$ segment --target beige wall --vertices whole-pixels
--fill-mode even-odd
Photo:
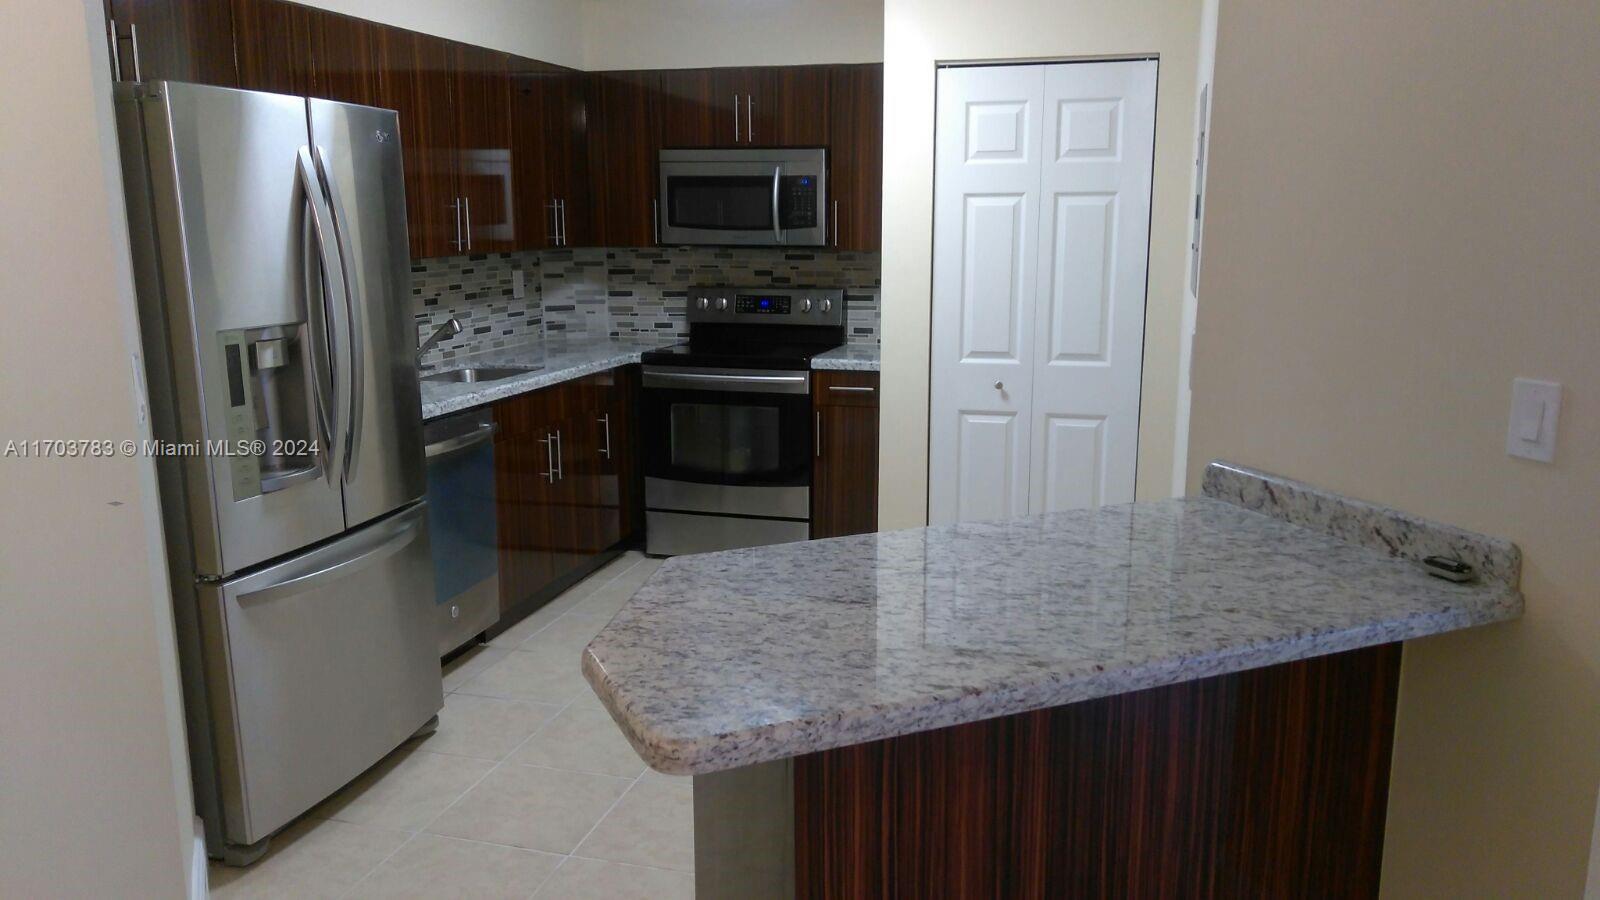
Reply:
[[[1195,77],[1201,27],[1202,0],[1000,0],[984,4],[957,0],[885,0],[885,182],[884,189],[882,430],[895,436],[880,462],[880,528],[916,526],[926,522],[929,350],[936,61],[1048,59],[1159,54],[1158,103],[1137,488],[1139,498],[1165,497],[1171,494],[1173,453],[1194,134]]]
[[[597,70],[715,66],[875,62],[883,59],[883,2],[877,0],[645,0],[583,0],[583,68]]]
[[[146,458],[52,460],[0,458],[0,753],[0,897],[183,897],[193,821],[153,467]],[[67,438],[139,439],[148,435],[137,416],[133,357],[137,340],[99,0],[8,0],[0,9],[0,76],[9,87],[0,111],[0,258],[0,305],[6,311],[0,346],[0,440]]]
[[[366,19],[575,68],[583,68],[582,0],[407,0],[295,0],[301,3]]]
[[[1600,305],[1600,175],[1595,148],[1600,145],[1600,18],[1593,0],[1553,0],[1525,10],[1477,0],[1314,2],[1310,0],[1224,0],[1220,15],[1205,252],[1195,352],[1190,478],[1210,457],[1225,457],[1515,540],[1524,550],[1527,615],[1517,623],[1411,643],[1405,650],[1382,888],[1391,897],[1577,897],[1583,889],[1600,772]],[[1504,452],[1511,379],[1518,375],[1565,383],[1555,464],[1510,459]]]

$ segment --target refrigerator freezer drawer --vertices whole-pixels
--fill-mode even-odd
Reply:
[[[419,503],[334,541],[256,573],[202,589],[200,600],[206,677],[225,831],[229,841],[248,845],[263,839],[340,788],[408,738],[442,707],[432,567],[427,536],[426,504]]]

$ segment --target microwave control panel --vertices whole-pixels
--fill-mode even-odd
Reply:
[[[779,187],[779,216],[781,227],[787,229],[816,227],[818,210],[817,178],[811,175],[781,176]]]

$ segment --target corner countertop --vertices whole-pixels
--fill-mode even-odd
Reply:
[[[880,355],[880,346],[876,343],[849,343],[812,357],[811,369],[818,370],[861,371],[877,371],[881,370]]]
[[[463,355],[423,374],[472,366],[523,366],[535,370],[512,378],[480,383],[440,383],[423,381],[421,385],[422,419],[427,420],[640,361],[642,352],[679,341],[602,337],[563,336],[546,338],[514,346]]]
[[[646,762],[662,772],[702,774],[901,735],[1517,618],[1523,611],[1516,546],[1239,467],[1212,464],[1202,497],[1122,505],[997,522],[914,529],[673,558],[667,561],[583,652],[583,674]],[[1425,575],[1416,559],[1445,552],[1476,565],[1482,580],[1458,585]]]

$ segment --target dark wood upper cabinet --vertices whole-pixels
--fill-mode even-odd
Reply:
[[[770,103],[768,136],[764,139],[758,134],[756,143],[790,147],[823,146],[828,145],[830,134],[830,66],[791,66],[769,69],[765,77]]]
[[[833,230],[829,244],[841,250],[878,251],[881,245],[882,211],[882,162],[883,68],[881,64],[830,66],[829,109],[830,191],[832,196]]]
[[[725,81],[719,69],[681,69],[661,71],[659,96],[662,146],[669,148],[695,148],[721,146],[733,143],[735,122],[734,93],[724,89]],[[743,116],[742,107],[737,114]]]
[[[515,175],[512,154],[510,84],[507,53],[458,43],[452,45],[455,72],[454,105],[456,120],[456,175],[466,252],[499,252],[516,248]]]
[[[657,166],[661,131],[657,101],[661,74],[653,71],[591,73],[588,79],[589,138],[588,142],[590,171],[596,174],[591,183],[595,243],[605,246],[650,246],[656,243],[655,221]]]
[[[231,0],[234,53],[238,71],[238,88],[288,94],[311,94],[314,52],[310,30],[313,10],[275,0]]]
[[[232,7],[224,0],[107,0],[108,24],[116,33],[116,60],[120,66],[121,80],[174,80],[232,87],[238,87],[238,70],[235,63]]]
[[[124,80],[138,72],[146,80],[170,79],[308,96],[395,109],[400,116],[411,258],[564,246],[651,246],[657,242],[658,158],[660,148],[822,146],[830,150],[830,246],[845,250],[880,249],[882,178],[882,65],[860,65],[716,68],[584,73],[282,0],[105,0]]]
[[[829,68],[817,66],[745,67],[666,70],[661,72],[660,96],[663,146],[670,148],[758,146],[821,146],[827,142],[829,119],[828,108]]]
[[[466,252],[465,235],[456,183],[456,124],[453,106],[453,56],[449,41],[396,28],[380,27],[376,33],[379,79],[379,105],[398,111],[404,157],[408,227],[412,258],[429,258]]]
[[[386,27],[361,19],[306,7],[298,14],[307,20],[311,46],[309,95],[331,100],[368,105],[382,105],[381,67],[379,32]],[[274,0],[253,0],[253,2],[274,2]],[[402,138],[407,129],[402,122]]]
[[[877,373],[822,371],[814,374],[815,454],[813,470],[811,538],[816,539],[877,531],[879,416],[877,392],[880,380]]]
[[[517,244],[522,249],[588,245],[590,238],[587,182],[586,119],[583,76],[575,71],[531,60],[515,59],[511,87],[513,155],[516,192]]]

